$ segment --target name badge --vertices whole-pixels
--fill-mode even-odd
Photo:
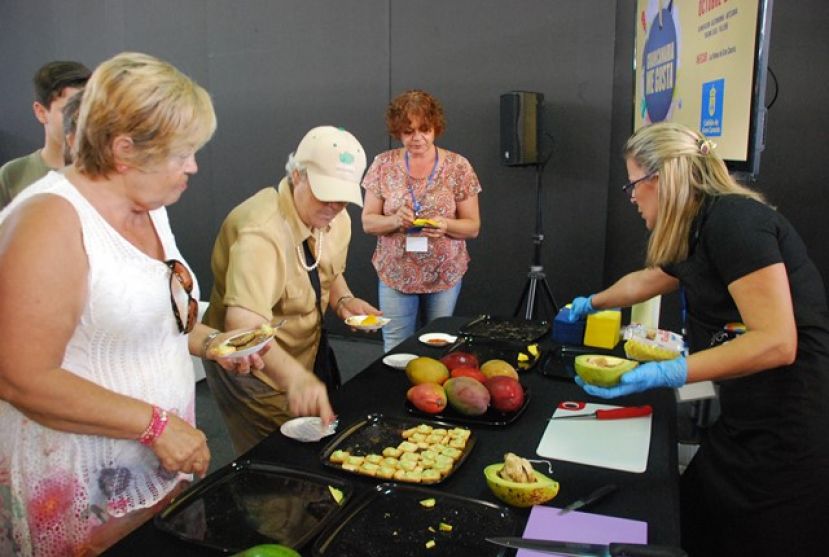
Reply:
[[[422,236],[406,236],[406,252],[428,252],[428,237]]]

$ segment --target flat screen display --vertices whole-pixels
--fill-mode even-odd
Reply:
[[[650,123],[668,120],[682,123],[701,132],[717,144],[717,151],[732,171],[754,175],[759,172],[759,156],[764,146],[765,92],[769,40],[771,0],[637,0],[635,54],[634,130]]]

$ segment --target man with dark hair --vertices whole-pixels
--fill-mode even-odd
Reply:
[[[64,142],[64,161],[65,165],[70,165],[74,160],[73,152],[77,127],[77,123],[81,101],[82,101],[83,90],[80,90],[68,99],[62,111],[63,122]]]
[[[5,207],[18,193],[53,169],[61,169],[64,165],[64,137],[62,109],[69,98],[83,88],[91,73],[87,67],[77,62],[69,61],[54,61],[48,63],[39,69],[34,77],[35,100],[33,104],[33,111],[36,118],[44,127],[44,147],[30,154],[10,161],[0,168],[0,208]]]

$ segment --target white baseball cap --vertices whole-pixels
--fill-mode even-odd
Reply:
[[[311,189],[316,198],[324,202],[350,202],[362,207],[360,182],[366,167],[366,157],[365,152],[358,140],[345,129],[332,126],[320,126],[312,129],[303,138],[297,148],[294,156],[296,161],[306,169]]]

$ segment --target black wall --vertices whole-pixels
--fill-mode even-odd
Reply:
[[[208,261],[213,240],[225,214],[247,196],[282,177],[285,159],[307,129],[320,124],[342,125],[357,135],[371,157],[395,144],[386,135],[382,116],[389,99],[408,87],[426,88],[443,101],[449,126],[439,143],[468,157],[481,178],[482,234],[468,245],[473,259],[456,312],[510,314],[518,301],[531,259],[536,207],[535,169],[502,167],[498,160],[499,94],[515,89],[539,91],[546,97],[545,121],[553,153],[543,178],[543,264],[559,304],[593,290],[642,264],[645,228],[618,189],[626,174],[618,153],[631,128],[633,1],[499,0],[451,0],[242,1],[6,0],[0,6],[0,162],[29,152],[42,144],[42,132],[31,114],[31,75],[40,64],[51,59],[76,59],[92,66],[122,50],[141,50],[168,60],[203,84],[213,96],[219,121],[218,133],[198,156],[200,170],[182,200],[169,209],[181,250],[195,268],[204,290],[212,283]],[[821,0],[788,3],[778,0],[774,13],[770,62],[779,78],[781,94],[769,117],[768,141],[758,185],[801,231],[825,276],[829,276],[829,255],[819,242],[826,231],[822,165],[829,150],[820,133],[827,128],[829,109],[824,101],[829,63],[825,34],[820,27],[829,15],[829,6]],[[349,209],[354,225],[347,277],[355,293],[375,302],[377,278],[369,261],[375,241],[362,233],[357,207]]]

